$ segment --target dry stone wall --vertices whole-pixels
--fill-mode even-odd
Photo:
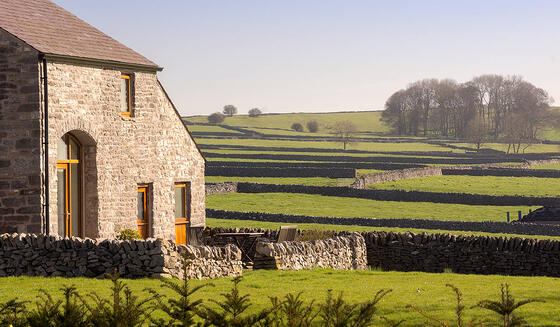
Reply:
[[[560,241],[542,240],[515,237],[511,238],[487,236],[460,236],[449,234],[428,234],[373,232],[363,233],[367,247],[368,265],[379,267],[385,270],[439,272],[448,269],[456,273],[473,274],[489,274],[560,277]]]
[[[362,189],[346,187],[322,186],[292,185],[262,184],[254,183],[237,183],[237,191],[241,193],[288,193],[317,194],[326,196],[349,197],[385,201],[416,202],[451,203],[459,204],[476,205],[513,206],[560,206],[560,197],[538,197],[512,196],[507,195],[503,196],[499,196],[480,194],[432,192],[395,190],[371,189]]]
[[[355,188],[363,189],[367,188],[367,185],[372,184],[381,183],[389,181],[403,180],[407,179],[414,178],[429,176],[442,176],[442,169],[437,167],[426,167],[424,168],[412,168],[408,169],[396,170],[385,172],[373,174],[368,174],[364,175],[356,180],[350,187]]]
[[[211,165],[206,168],[206,176],[229,176],[252,177],[316,177],[339,178],[356,178],[356,173],[355,169],[349,168],[314,168],[308,167],[292,168],[270,167],[264,167],[262,164],[261,167],[247,167],[215,166]]]
[[[513,223],[490,221],[479,222],[465,221],[450,221],[419,219],[401,218],[354,218],[332,217],[324,217],[297,215],[291,215],[255,212],[241,212],[211,209],[206,209],[207,217],[225,219],[260,221],[294,224],[305,223],[341,225],[354,226],[381,227],[391,227],[421,229],[430,229],[475,232],[500,233],[524,235],[537,235],[560,236],[560,225],[550,225],[531,223]]]
[[[116,268],[124,278],[155,277],[182,277],[182,272],[180,256],[185,253],[189,259],[188,278],[212,278],[222,276],[236,276],[242,274],[241,252],[234,244],[221,247],[176,245],[172,242],[159,239],[138,240],[126,241],[85,239],[29,234],[1,234],[0,239],[0,276],[14,276],[25,275],[29,276],[104,277],[104,273],[112,273]]]
[[[363,237],[360,234],[355,233],[343,236],[335,236],[334,238],[323,240],[299,242],[283,242],[279,243],[267,242],[261,242],[257,243],[254,265],[255,269],[265,269],[296,270],[320,268],[329,268],[351,270],[361,270],[365,269],[367,264],[366,255],[366,245]]]

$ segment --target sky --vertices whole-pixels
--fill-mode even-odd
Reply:
[[[537,86],[546,90],[560,105],[560,1],[478,0],[388,0],[384,1],[346,0],[335,1],[329,0],[221,0],[53,0],[58,4],[107,34],[164,67],[159,78],[182,115],[204,115],[219,111],[227,104],[234,104],[242,114],[257,106],[267,113],[381,110],[389,95],[415,81],[426,78],[452,78],[462,83],[482,74],[520,75]]]

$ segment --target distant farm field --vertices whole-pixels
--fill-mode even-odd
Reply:
[[[282,114],[266,114],[256,117],[250,117],[247,115],[238,115],[231,117],[227,117],[223,123],[230,126],[247,127],[255,127],[276,128],[290,130],[293,123],[300,123],[305,126],[306,123],[313,120],[318,122],[320,126],[320,132],[325,130],[329,126],[338,121],[343,120],[348,120],[353,122],[360,131],[372,131],[384,133],[389,131],[388,127],[380,120],[381,116],[381,111],[368,111],[366,112],[332,113],[304,113]],[[187,121],[198,123],[207,123],[207,116],[195,116],[191,117],[186,117]]]
[[[290,185],[298,185],[321,186],[347,186],[353,183],[354,179],[340,179],[317,177],[306,177],[302,178],[290,177],[245,177],[211,176],[206,176],[206,183],[240,182],[269,184]]]
[[[538,207],[516,206],[485,206],[418,202],[407,202],[381,201],[362,199],[302,194],[280,193],[231,193],[223,194],[207,195],[207,208],[247,212],[262,212],[314,216],[341,217],[388,218],[404,218],[459,221],[506,221],[506,212],[510,212],[514,217],[518,210],[526,214],[529,209],[534,209]]]
[[[560,195],[560,180],[553,178],[515,177],[475,176],[427,176],[429,177],[413,178],[405,180],[387,182],[369,185],[370,189],[394,189],[412,191],[463,193],[483,194],[492,195],[513,195],[543,197],[556,197]]]

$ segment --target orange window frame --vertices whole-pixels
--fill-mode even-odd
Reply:
[[[139,184],[137,193],[143,193],[143,219],[137,219],[137,223],[139,231],[139,233],[142,228],[145,232],[141,235],[144,239],[148,237],[150,233],[149,212],[149,185],[145,184]]]
[[[67,160],[57,160],[57,169],[65,169],[65,216],[65,236],[69,237],[74,236],[83,237],[83,214],[82,216],[83,205],[82,201],[79,201],[79,207],[74,210],[69,211],[69,208],[71,208],[72,180],[74,178],[78,179],[78,196],[83,198],[83,177],[81,171],[81,158],[83,158],[83,150],[79,141],[76,137],[68,133],[65,137],[67,137],[66,144]],[[78,219],[78,228],[79,232],[78,235],[71,235],[72,227],[72,223],[71,219],[68,219],[68,213],[71,213],[71,218],[77,215]],[[72,158],[72,145],[71,140],[75,142],[78,147],[79,158],[77,159]],[[77,176],[73,176],[70,172],[71,168],[71,164],[78,164],[78,171],[80,172]]]
[[[131,116],[132,108],[132,100],[131,75],[125,74],[121,74],[121,79],[124,79],[128,82],[126,82],[127,102],[127,111],[121,111],[121,115],[124,117],[129,117]]]
[[[184,183],[177,183],[175,184],[175,188],[181,188],[184,196],[184,203],[182,203],[184,211],[184,217],[176,218],[177,219],[185,219],[186,222],[189,222],[190,216],[190,201],[190,185],[189,181]]]

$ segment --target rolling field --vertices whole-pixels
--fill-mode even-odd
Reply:
[[[506,221],[506,212],[510,212],[514,218],[519,209],[526,215],[529,209],[533,210],[539,207],[515,206],[483,206],[418,202],[405,202],[385,201],[303,194],[279,193],[231,193],[227,194],[216,194],[207,196],[207,208],[235,211],[278,213],[297,215],[337,217],[390,218],[404,218],[442,220],[475,221]]]
[[[290,185],[298,185],[321,186],[347,186],[353,183],[354,179],[339,179],[319,177],[300,178],[294,177],[239,177],[217,176],[206,176],[206,183],[240,182],[269,184]]]
[[[197,137],[197,142],[206,153],[208,162],[220,161],[261,162],[271,166],[276,162],[312,163],[327,162],[362,162],[375,163],[381,169],[397,169],[404,164],[415,166],[461,166],[492,162],[503,167],[519,165],[523,158],[508,156],[492,153],[481,156],[475,153],[473,144],[452,140],[390,135],[387,127],[380,120],[381,112],[361,112],[355,113],[291,114],[272,114],[253,117],[238,115],[226,118],[222,125],[239,127],[249,131],[261,133],[258,137],[247,134],[242,138],[212,138],[206,133]],[[519,210],[525,213],[538,207],[514,206],[483,206],[421,202],[376,201],[363,199],[300,194],[265,193],[261,194],[234,194],[215,194],[207,197],[207,208],[238,211],[295,214],[314,216],[348,217],[407,218],[460,221],[505,221],[508,210],[515,219]],[[555,179],[500,177],[443,176],[410,179],[374,185],[370,188],[409,190],[432,192],[469,193],[490,195],[557,196],[560,191],[560,185]],[[289,178],[259,177],[206,176],[207,182],[249,182],[271,184],[290,184],[316,186],[344,186],[352,183],[351,179],[333,179],[321,177]],[[358,128],[356,136],[364,139],[348,145],[349,152],[342,152],[342,143],[334,140],[328,127],[337,121],[351,120]],[[534,144],[525,151],[546,158],[554,158],[560,150],[560,146],[553,144]],[[314,119],[320,123],[319,133],[295,132],[290,127],[293,122],[305,123]],[[192,129],[202,132],[234,132],[218,126],[191,125]],[[505,152],[508,145],[501,143],[488,143],[482,147]],[[188,122],[207,123],[206,116],[185,117]],[[357,176],[381,171],[377,169],[357,169]],[[543,169],[560,169],[560,164],[537,167]],[[378,163],[401,164],[387,167]],[[493,156],[499,160],[488,161]]]
[[[465,193],[482,194],[493,195],[513,195],[543,197],[556,197],[560,195],[560,183],[557,179],[551,178],[517,177],[476,176],[475,176],[432,176],[380,183],[369,185],[368,188],[373,189],[390,189],[397,190],[436,192]]]
[[[379,316],[384,316],[392,320],[406,320],[401,326],[415,326],[424,325],[426,319],[405,306],[412,304],[441,319],[452,321],[454,316],[455,294],[444,284],[451,283],[462,291],[466,308],[465,319],[469,321],[474,318],[487,320],[487,325],[498,325],[498,316],[480,308],[471,308],[479,301],[485,299],[498,300],[500,283],[510,283],[512,293],[517,300],[535,298],[546,302],[529,304],[516,311],[524,317],[530,326],[556,326],[560,318],[560,300],[557,290],[560,285],[560,280],[556,278],[538,277],[524,277],[465,275],[446,273],[437,274],[413,272],[355,271],[340,271],[325,269],[307,271],[246,271],[240,286],[240,294],[249,294],[252,306],[248,309],[248,313],[253,313],[270,305],[269,296],[282,297],[289,293],[301,293],[306,304],[312,300],[319,302],[324,300],[329,289],[337,294],[343,291],[345,300],[354,303],[365,301],[372,298],[379,289],[393,290],[378,304]],[[78,287],[78,292],[83,295],[95,292],[104,297],[109,297],[110,281],[84,278],[5,277],[0,282],[0,291],[5,301],[14,297],[20,300],[36,300],[38,284],[56,300],[63,298],[60,289],[63,285],[74,285]],[[229,278],[218,278],[211,281],[212,287],[206,287],[194,294],[193,299],[204,299],[206,305],[214,306],[208,299],[221,300],[220,294],[227,293],[233,285]],[[175,296],[167,289],[161,288],[158,279],[138,279],[125,281],[128,286],[141,300],[147,296],[146,288],[154,289],[167,296]],[[189,283],[191,287],[209,283],[208,281],[194,280]],[[162,312],[155,312],[155,317],[161,316]],[[383,324],[378,319],[376,325]]]
[[[299,230],[308,230],[333,231],[337,232],[342,231],[356,232],[381,231],[399,233],[405,233],[409,232],[416,233],[446,233],[457,235],[491,236],[496,237],[516,237],[537,239],[560,240],[560,237],[536,235],[501,234],[499,233],[472,232],[452,231],[432,229],[399,228],[395,227],[373,227],[361,226],[341,225],[319,224],[310,223],[304,224],[297,224]],[[220,219],[207,217],[207,226],[213,228],[213,227],[234,228],[260,228],[277,230],[287,223],[265,222],[246,220]]]
[[[381,122],[381,111],[370,111],[368,112],[332,113],[305,113],[283,114],[265,114],[258,117],[250,117],[247,115],[238,115],[231,117],[227,117],[222,124],[239,127],[272,128],[276,128],[290,130],[293,123],[300,123],[305,126],[306,122],[313,120],[317,121],[320,125],[319,133],[324,131],[327,126],[331,125],[337,121],[344,120],[349,120],[356,124],[359,131],[373,131],[381,133],[390,131],[385,124]],[[207,116],[195,116],[191,117],[185,117],[188,121],[198,123],[207,123]]]

